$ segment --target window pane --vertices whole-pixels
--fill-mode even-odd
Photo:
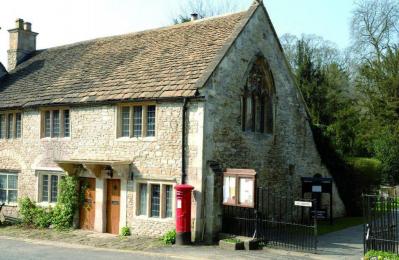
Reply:
[[[46,137],[50,137],[51,135],[51,128],[50,115],[50,111],[46,111],[45,113],[44,128],[44,136]]]
[[[166,211],[165,213],[165,217],[169,218],[173,217],[172,216],[173,207],[172,209],[173,198],[173,192],[172,185],[166,185],[165,189],[166,195],[165,207]]]
[[[53,113],[53,137],[59,137],[60,135],[60,117],[59,110],[54,110]]]
[[[151,217],[159,217],[160,213],[160,185],[152,185],[151,188]]]
[[[252,97],[250,96],[249,95],[246,99],[246,104],[245,123],[245,129],[247,130],[251,130],[252,128],[252,105],[253,107]]]
[[[239,204],[248,205],[253,205],[254,189],[254,184],[253,179],[249,178],[240,178],[240,184],[239,188],[240,188],[239,200]]]
[[[6,136],[5,137],[6,129],[6,118],[4,114],[0,114],[0,139],[4,139]]]
[[[6,190],[4,189],[0,189],[0,203],[4,203],[7,202],[6,194]]]
[[[147,111],[147,136],[155,136],[155,106],[148,106]]]
[[[13,114],[9,114],[8,117],[7,132],[7,138],[9,139],[13,138],[14,134],[13,133],[13,118],[14,118]]]
[[[231,204],[235,204],[236,202],[236,178],[231,176],[226,176],[224,177],[223,192],[223,203]]]
[[[64,137],[70,137],[70,117],[69,110],[65,110],[63,111],[64,117],[63,125],[64,131]]]
[[[9,190],[8,193],[8,202],[13,202],[13,203],[17,202],[17,190]]]
[[[140,106],[136,106],[132,109],[134,109],[134,117],[133,124],[134,122],[133,129],[133,135],[134,137],[138,137],[142,136],[142,107]]]
[[[0,189],[6,189],[7,187],[7,175],[0,175]]]
[[[18,176],[15,174],[12,174],[8,175],[8,189],[18,189]]]
[[[16,116],[16,138],[20,138],[21,136],[21,126],[22,122],[21,117],[21,113],[17,113]]]
[[[140,200],[139,198],[140,203],[139,208],[139,215],[146,215],[147,213],[147,185],[145,184],[140,184],[139,188],[140,194],[139,192]]]
[[[129,131],[130,113],[130,107],[123,107],[122,110],[122,120],[121,118],[122,126],[122,137],[129,137]]]
[[[266,102],[266,108],[265,106],[266,112],[266,129],[267,133],[273,133],[273,120],[274,122],[273,115],[273,101],[271,96],[268,96]]]
[[[58,188],[58,176],[56,175],[51,175],[51,202],[57,202]]]
[[[48,192],[48,180],[49,182],[48,177],[48,175],[43,175],[42,178],[42,201],[47,201],[47,202],[49,201]]]

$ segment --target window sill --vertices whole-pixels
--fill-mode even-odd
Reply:
[[[5,203],[5,205],[3,206],[8,207],[18,207],[18,203],[14,202],[10,202],[12,203]],[[1,202],[0,204],[2,204]]]
[[[56,202],[38,202],[37,205],[43,207],[54,207],[56,206]]]
[[[136,214],[135,219],[139,219],[144,220],[158,222],[167,222],[174,221],[174,217],[170,218],[160,218],[150,217],[143,215],[137,215]]]
[[[137,142],[141,141],[146,142],[152,142],[157,141],[156,137],[130,137],[132,138],[128,137],[119,137],[115,140],[122,142]]]
[[[0,142],[18,142],[22,140],[22,138],[2,138],[1,140],[0,138]]]
[[[40,139],[43,141],[47,141],[45,142],[54,141],[70,141],[71,139],[71,137],[45,137]]]

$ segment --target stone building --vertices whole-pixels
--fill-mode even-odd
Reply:
[[[194,186],[192,209],[192,225],[196,238],[214,239],[221,227],[222,186],[217,184],[217,177],[227,169],[250,169],[256,172],[257,184],[299,191],[301,176],[329,175],[316,150],[304,102],[292,76],[271,21],[262,3],[255,2],[248,10],[243,12],[197,20],[163,28],[87,41],[43,50],[36,50],[37,33],[33,32],[30,24],[17,19],[15,29],[10,30],[10,48],[8,52],[8,72],[0,65],[0,201],[6,202],[5,213],[17,215],[17,198],[28,196],[42,205],[51,205],[57,201],[59,179],[66,174],[77,175],[88,185],[84,207],[79,212],[79,227],[100,232],[118,233],[121,227],[129,226],[134,234],[160,235],[174,227],[175,208],[174,185],[184,182]],[[334,205],[337,216],[344,213],[343,204],[335,191]]]

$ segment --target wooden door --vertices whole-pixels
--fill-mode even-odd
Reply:
[[[106,206],[107,222],[106,229],[107,233],[118,234],[119,234],[119,230],[120,208],[120,193],[121,183],[119,179],[108,179],[107,182],[107,208]]]
[[[84,194],[84,200],[80,207],[80,228],[83,229],[92,230],[94,229],[95,213],[95,190],[96,182],[95,178],[82,178],[84,177],[80,178],[80,190],[85,187],[86,188]]]

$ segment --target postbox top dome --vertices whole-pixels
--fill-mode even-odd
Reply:
[[[175,188],[176,190],[183,191],[188,190],[190,191],[194,189],[194,187],[190,185],[186,184],[178,184],[180,185],[176,185]]]

